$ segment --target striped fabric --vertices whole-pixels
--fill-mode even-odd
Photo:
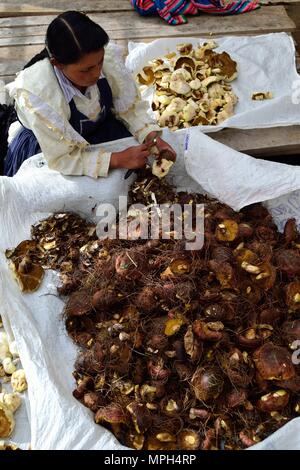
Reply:
[[[207,13],[224,15],[229,14],[244,13],[259,8],[259,0],[239,0],[235,1],[227,0],[131,0],[133,7],[143,16],[158,14],[160,16],[171,25],[176,25],[186,23],[187,21],[186,15],[194,15],[201,11]]]
[[[259,0],[240,0],[236,1],[224,0],[203,0],[199,1],[195,0],[191,0],[191,3],[201,11],[208,13],[217,14],[229,14],[242,13],[250,11],[259,8]]]

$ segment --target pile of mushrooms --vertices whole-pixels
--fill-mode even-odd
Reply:
[[[237,76],[237,64],[227,52],[218,53],[213,50],[218,46],[215,42],[209,42],[194,48],[192,44],[178,44],[177,53],[173,52],[159,58],[152,60],[137,74],[136,79],[142,90],[151,85],[155,90],[153,98],[152,107],[160,127],[168,127],[172,130],[200,125],[218,125],[234,114],[234,108],[238,100],[230,84]]]

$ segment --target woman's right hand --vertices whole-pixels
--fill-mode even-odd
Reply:
[[[145,167],[148,157],[150,156],[149,145],[145,144],[141,144],[139,145],[130,147],[123,151],[119,152],[115,152],[111,154],[110,169],[122,168],[129,169],[137,169]]]

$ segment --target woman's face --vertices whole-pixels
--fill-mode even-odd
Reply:
[[[84,55],[79,61],[73,64],[66,65],[55,62],[54,65],[56,65],[72,83],[76,86],[81,88],[90,86],[96,84],[100,76],[102,70],[104,58],[105,49],[101,49],[98,51],[92,52]]]

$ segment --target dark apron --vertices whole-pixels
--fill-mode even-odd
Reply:
[[[70,125],[88,142],[93,145],[129,137],[132,135],[121,121],[116,118],[112,111],[113,101],[111,89],[106,78],[101,78],[97,83],[100,93],[100,101],[101,111],[96,121],[92,121],[86,116],[77,110],[73,98],[69,104],[71,112],[69,121]],[[9,146],[4,165],[4,175],[9,176],[13,176],[18,170],[24,161],[37,153],[41,152],[40,146],[33,132],[23,126],[18,133]]]

